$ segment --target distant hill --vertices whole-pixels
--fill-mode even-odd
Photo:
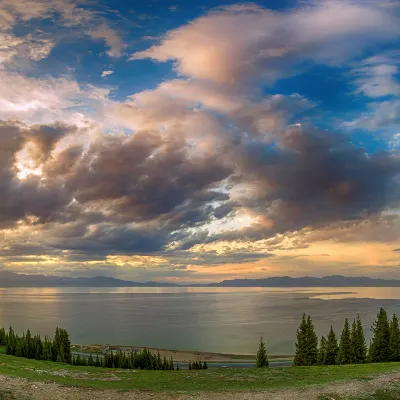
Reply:
[[[0,287],[400,287],[400,280],[390,280],[362,277],[348,277],[336,275],[319,278],[315,277],[304,277],[294,278],[286,276],[280,277],[272,277],[261,279],[243,279],[225,280],[219,283],[199,284],[179,284],[160,282],[138,282],[122,280],[104,276],[75,278],[43,275],[33,275],[19,274],[7,271],[0,271]]]
[[[142,283],[131,281],[127,281],[104,276],[75,278],[43,275],[34,275],[18,274],[6,271],[0,271],[0,287],[157,287],[161,286],[166,287],[174,287],[179,285],[171,283],[166,283],[148,282]]]
[[[390,280],[362,277],[347,277],[339,275],[333,275],[320,278],[314,277],[303,277],[295,278],[287,276],[279,277],[272,277],[261,279],[242,279],[226,280],[216,284],[210,284],[207,286],[228,287],[387,287],[400,286],[400,280]]]

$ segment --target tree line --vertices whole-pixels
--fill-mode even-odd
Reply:
[[[32,336],[29,329],[19,337],[10,326],[8,333],[4,328],[0,328],[0,345],[5,347],[6,354],[25,358],[58,362],[79,366],[88,366],[108,368],[131,369],[156,370],[180,370],[178,364],[174,365],[172,357],[168,360],[165,356],[161,358],[160,353],[154,354],[146,348],[140,351],[123,352],[120,348],[114,352],[110,351],[101,356],[97,355],[95,357],[91,354],[87,357],[82,357],[79,353],[75,356],[72,355],[70,339],[68,332],[64,329],[57,327],[53,340],[46,336],[42,339],[40,335]],[[209,369],[207,363],[199,361],[189,361],[189,370]]]
[[[72,364],[71,344],[68,332],[64,329],[57,327],[54,338],[53,340],[46,336],[45,335],[44,340],[38,335],[33,336],[29,329],[21,337],[14,332],[12,326],[7,333],[4,328],[0,328],[0,345],[5,347],[6,354],[24,358],[43,360],[65,363]]]
[[[362,321],[359,315],[353,320],[351,326],[348,318],[345,319],[343,328],[339,340],[337,337],[332,326],[326,338],[323,335],[319,341],[316,331],[310,316],[303,315],[301,323],[297,331],[296,348],[294,362],[294,366],[326,365],[337,365],[366,363],[393,362],[400,361],[400,330],[398,317],[394,313],[390,321],[384,308],[381,308],[371,328],[373,335],[369,346],[367,346],[364,333]]]

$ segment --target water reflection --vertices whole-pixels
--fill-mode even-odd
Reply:
[[[369,328],[380,306],[385,306],[389,313],[395,312],[400,313],[400,288],[2,288],[0,292],[0,325],[13,326],[18,332],[29,328],[38,333],[52,335],[57,324],[66,328],[71,332],[73,342],[81,344],[104,343],[209,351],[246,354],[255,352],[260,335],[266,337],[270,354],[292,354],[296,329],[303,312],[311,313],[320,334],[327,334],[331,323],[339,334],[345,316],[352,318],[359,312],[365,324],[367,339],[370,335]]]

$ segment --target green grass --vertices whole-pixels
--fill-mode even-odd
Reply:
[[[318,400],[400,400],[400,388],[389,388],[387,389],[381,389],[377,390],[372,394],[360,396],[341,396],[337,394],[325,394],[320,396]]]
[[[0,354],[0,374],[22,377],[33,380],[54,382],[64,385],[105,389],[132,390],[144,390],[178,392],[219,391],[262,390],[295,387],[303,387],[311,385],[356,379],[368,379],[372,376],[377,374],[394,371],[400,372],[400,363],[391,363],[320,367],[300,367],[274,368],[262,370],[253,368],[245,369],[221,369],[193,371],[139,371],[108,369],[89,367],[79,367],[42,361],[24,359]]]

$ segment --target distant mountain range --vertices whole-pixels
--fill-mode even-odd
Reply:
[[[7,271],[0,271],[0,287],[160,287],[158,286],[167,287],[171,286],[173,287],[178,285],[171,283],[166,283],[148,282],[142,283],[117,279],[110,277],[99,276],[90,278],[84,277],[76,278],[41,275],[34,275],[18,274]]]
[[[400,280],[390,280],[362,277],[348,277],[336,275],[319,278],[315,277],[304,277],[294,278],[286,276],[280,277],[272,277],[261,279],[243,279],[225,280],[219,283],[199,284],[181,284],[158,282],[138,282],[122,280],[105,276],[76,278],[53,276],[17,274],[9,271],[0,271],[0,287],[400,287]]]

